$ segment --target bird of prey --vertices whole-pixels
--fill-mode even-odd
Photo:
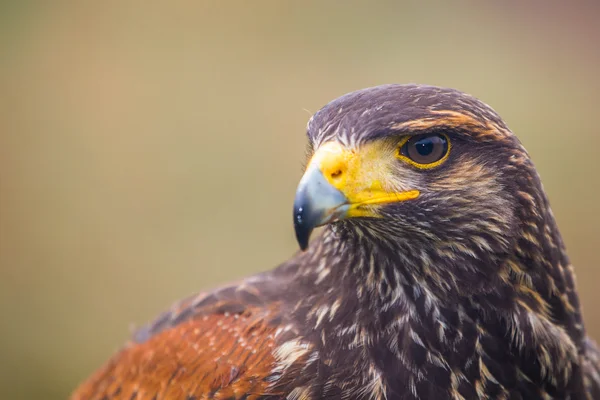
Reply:
[[[309,159],[295,196],[293,219],[301,251],[273,270],[182,301],[134,335],[129,343],[75,391],[72,400],[212,399],[266,399],[311,400],[322,399],[399,400],[600,399],[600,354],[594,342],[586,336],[573,270],[538,175],[526,151],[498,114],[480,100],[456,90],[429,86],[392,84],[359,90],[332,101],[315,114],[308,123]],[[325,226],[309,241],[314,227]]]

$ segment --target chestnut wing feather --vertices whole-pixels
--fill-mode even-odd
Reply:
[[[280,396],[270,387],[275,361],[273,354],[274,340],[279,311],[275,303],[260,304],[251,290],[230,287],[223,290],[185,300],[152,324],[140,331],[131,342],[74,392],[71,400],[156,399],[256,399],[266,396],[273,399]]]

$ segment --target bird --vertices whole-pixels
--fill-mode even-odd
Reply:
[[[136,331],[129,342],[72,394],[72,400],[211,399],[272,399],[305,400],[321,399],[400,400],[600,399],[600,351],[585,329],[572,266],[538,174],[525,148],[499,115],[489,105],[459,90],[418,84],[389,84],[350,92],[330,102],[312,116],[307,124],[308,159],[293,202],[293,226],[300,249],[292,258],[273,269],[181,300],[153,321]]]

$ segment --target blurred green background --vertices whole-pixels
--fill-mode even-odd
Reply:
[[[600,215],[597,210],[600,181],[598,118],[600,103],[600,6],[593,2],[381,2],[287,2],[281,1],[59,2],[37,3],[1,2],[0,27],[0,399],[62,399],[126,340],[133,325],[144,323],[175,300],[213,285],[274,266],[297,250],[292,229],[291,206],[304,155],[304,129],[310,114],[337,96],[359,88],[390,82],[418,82],[459,88],[483,99],[501,114],[529,150],[541,174],[576,269],[589,333],[600,339],[600,312],[598,304]]]

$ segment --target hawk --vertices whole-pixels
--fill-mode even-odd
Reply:
[[[571,264],[535,167],[523,146],[495,111],[474,97],[456,90],[430,86],[393,84],[364,89],[342,96],[323,107],[308,122],[309,160],[295,197],[293,219],[301,251],[276,268],[222,288],[185,299],[136,333],[128,344],[75,391],[72,400],[249,399],[465,400],[474,399],[600,399],[600,352],[586,335]],[[325,226],[312,241],[308,241],[316,226]]]

